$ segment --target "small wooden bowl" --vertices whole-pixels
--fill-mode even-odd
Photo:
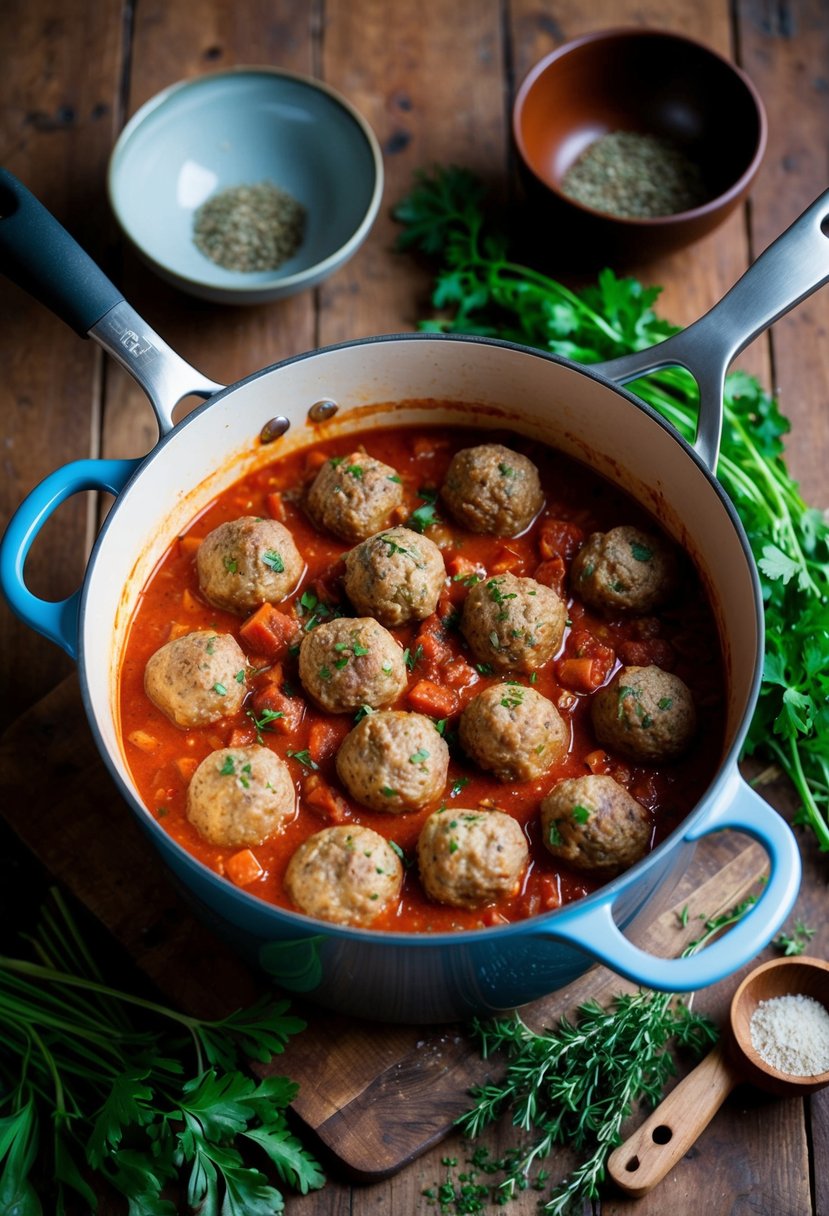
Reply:
[[[632,28],[596,31],[562,45],[538,62],[520,85],[513,106],[513,133],[523,171],[534,228],[550,253],[572,265],[643,260],[669,252],[698,239],[717,227],[745,197],[762,161],[767,139],[767,120],[763,104],[751,80],[731,62],[703,44],[667,31]],[[668,139],[700,167],[710,195],[701,205],[680,213],[646,218],[620,218],[579,203],[562,192],[562,181],[568,170],[593,141],[614,131],[638,132]]]
[[[810,1076],[784,1075],[763,1060],[752,1044],[750,1021],[760,1002],[791,994],[801,994],[817,1000],[829,1011],[829,962],[815,958],[801,957],[773,959],[753,970],[737,988],[731,1003],[730,1022],[740,1071],[744,1079],[769,1092],[781,1095],[806,1094],[829,1085],[829,1070]]]

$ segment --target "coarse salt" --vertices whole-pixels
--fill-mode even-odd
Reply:
[[[760,1002],[750,1021],[750,1033],[753,1046],[765,1062],[778,1071],[793,1076],[813,1076],[829,1070],[829,1011],[817,1000],[802,994],[788,994]]]

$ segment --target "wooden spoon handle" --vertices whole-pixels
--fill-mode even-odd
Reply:
[[[725,1056],[722,1045],[718,1045],[697,1067],[674,1088],[668,1096],[638,1129],[610,1155],[607,1165],[608,1174],[625,1193],[635,1197],[643,1196],[662,1179],[694,1143],[740,1078]]]

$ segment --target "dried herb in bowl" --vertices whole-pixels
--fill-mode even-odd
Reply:
[[[614,131],[592,142],[564,175],[561,185],[562,192],[575,201],[599,211],[622,218],[651,218],[681,213],[701,205],[709,196],[700,169],[673,141],[654,135],[630,131]]]
[[[252,185],[240,185],[223,190],[208,199],[195,213],[193,230],[194,242],[199,250],[214,262],[229,270],[241,272],[262,272],[276,269],[296,253],[303,239],[306,217],[305,207],[288,192],[267,181]]]

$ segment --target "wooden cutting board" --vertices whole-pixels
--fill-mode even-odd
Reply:
[[[196,1014],[215,1017],[255,998],[263,983],[194,917],[173,887],[167,873],[120,798],[94,746],[82,707],[76,677],[71,677],[14,724],[0,740],[0,802],[5,818],[58,882],[90,910],[173,1004]],[[266,1071],[285,1072],[301,1085],[294,1110],[354,1177],[373,1180],[394,1173],[445,1135],[469,1102],[468,1089],[498,1071],[498,1064],[484,1061],[463,1026],[391,1026],[363,1022],[295,1004],[309,1026]],[[655,953],[674,957],[700,929],[700,919],[728,909],[756,886],[767,866],[764,851],[728,835],[704,840],[669,909],[650,927],[644,944]],[[550,1024],[591,996],[603,1000],[632,987],[603,968],[595,967],[574,984],[522,1010],[522,1016],[534,1027]]]

